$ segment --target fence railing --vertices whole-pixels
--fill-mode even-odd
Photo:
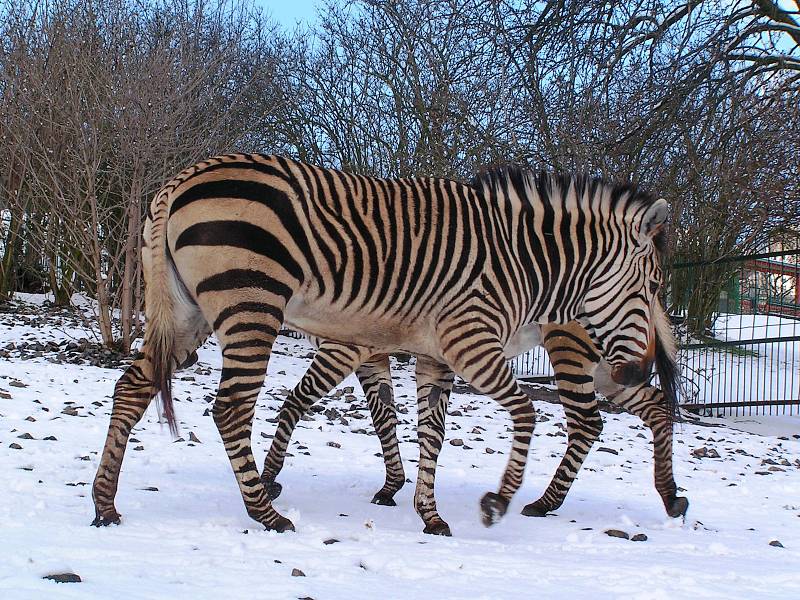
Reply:
[[[730,257],[721,260],[676,264],[673,268],[673,281],[679,280],[678,294],[673,295],[672,312],[680,342],[679,360],[681,368],[685,408],[712,415],[800,414],[800,250],[785,251]],[[703,294],[717,305],[704,315],[691,312],[703,303],[692,300]]]

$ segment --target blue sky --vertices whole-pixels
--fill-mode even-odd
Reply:
[[[322,0],[254,0],[254,3],[262,7],[279,23],[287,28],[293,28],[298,21],[309,23],[314,21],[316,17],[317,6],[322,5]]]

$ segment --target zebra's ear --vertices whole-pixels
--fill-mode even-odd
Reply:
[[[668,203],[665,199],[660,198],[649,207],[642,217],[639,235],[642,242],[645,243],[653,239],[664,227],[669,217],[669,207]]]

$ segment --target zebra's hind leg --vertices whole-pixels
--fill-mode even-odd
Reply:
[[[586,333],[576,332],[571,328],[550,325],[543,327],[544,343],[554,369],[560,398],[567,420],[568,443],[565,454],[544,494],[536,501],[525,506],[521,514],[528,516],[543,516],[561,506],[566,496],[594,442],[599,439],[603,426],[596,399],[593,374],[600,359]]]
[[[153,367],[148,357],[144,353],[140,353],[126,370],[115,386],[113,397],[113,406],[107,436],[99,466],[93,483],[92,494],[96,514],[92,526],[103,526],[120,523],[120,515],[116,510],[114,502],[117,490],[120,471],[131,429],[139,422],[155,394],[153,383]]]
[[[442,519],[437,510],[434,491],[436,468],[445,433],[445,417],[454,378],[452,371],[444,364],[423,356],[418,356],[416,370],[418,397],[418,423],[419,457],[418,474],[414,502],[415,509],[425,524],[424,533],[449,536],[451,532],[448,524]]]
[[[231,343],[223,346],[223,365],[218,394],[212,410],[213,417],[221,436],[249,516],[271,530],[281,531],[294,530],[293,523],[275,511],[265,488],[261,482],[252,452],[251,438],[255,404],[264,381],[274,334],[268,340],[260,339]],[[240,354],[245,348],[248,354]]]
[[[333,389],[371,355],[371,351],[367,348],[323,340],[311,364],[301,380],[290,393],[281,407],[275,435],[266,458],[260,480],[274,498],[280,493],[282,488],[275,480],[283,467],[289,442],[295,427],[300,419],[316,401]]]
[[[609,394],[609,399],[640,418],[653,434],[654,470],[655,488],[661,497],[668,515],[674,518],[685,516],[690,503],[686,497],[679,496],[673,473],[672,449],[673,437],[673,422],[661,390],[647,384],[633,389],[623,389],[615,396]]]
[[[114,502],[122,463],[127,443],[131,430],[141,419],[156,393],[153,378],[154,369],[149,354],[149,347],[146,340],[143,348],[116,384],[113,396],[113,406],[107,436],[98,470],[93,485],[92,492],[96,515],[92,524],[96,526],[104,526],[120,522],[120,516],[115,507]],[[173,365],[186,364],[211,331],[198,311],[188,313],[187,319],[176,330],[175,345],[172,352]]]
[[[375,430],[381,444],[386,474],[384,486],[373,496],[372,503],[387,506],[397,506],[393,498],[405,483],[405,475],[400,454],[397,432],[397,414],[394,399],[388,355],[374,356],[358,368],[356,373],[365,394]]]

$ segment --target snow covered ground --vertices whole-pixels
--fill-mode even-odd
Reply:
[[[436,484],[440,512],[452,527],[454,538],[426,536],[412,506],[413,482],[397,494],[398,507],[375,506],[368,502],[383,482],[382,459],[357,382],[352,377],[343,385],[355,387],[355,401],[340,390],[324,400],[324,409],[299,424],[281,480],[285,490],[275,505],[296,524],[297,533],[267,533],[247,517],[212,417],[203,415],[214,395],[220,360],[212,341],[200,351],[200,363],[175,379],[175,391],[182,438],[174,442],[151,409],[134,431],[124,463],[116,505],[123,517],[122,525],[99,529],[88,526],[94,516],[90,490],[105,435],[113,386],[122,370],[64,363],[63,340],[88,336],[80,324],[27,314],[19,304],[16,314],[0,313],[0,391],[0,475],[5,486],[0,509],[0,598],[372,598],[517,598],[521,597],[624,598],[800,598],[800,417],[755,421],[760,434],[732,429],[719,419],[712,426],[686,423],[676,428],[675,478],[692,504],[685,522],[668,519],[653,487],[650,435],[637,419],[624,414],[605,414],[606,428],[562,508],[547,518],[526,518],[518,511],[543,491],[564,451],[563,414],[557,405],[537,402],[540,418],[525,482],[503,522],[488,530],[480,524],[479,497],[496,487],[510,447],[509,420],[488,398],[455,393],[446,437],[463,439],[464,446],[444,445]],[[266,388],[259,403],[253,437],[257,462],[263,460],[283,393],[297,381],[308,363],[309,347],[297,340],[281,338],[271,361]],[[395,365],[395,392],[402,410],[400,434],[407,476],[414,482],[416,457],[414,388],[410,365]],[[647,542],[634,542],[605,535],[610,528],[648,535]],[[82,583],[54,583],[41,577],[62,571],[79,574]],[[39,341],[44,349],[22,355],[8,344]],[[703,447],[716,450],[721,458],[696,458],[691,451]]]

